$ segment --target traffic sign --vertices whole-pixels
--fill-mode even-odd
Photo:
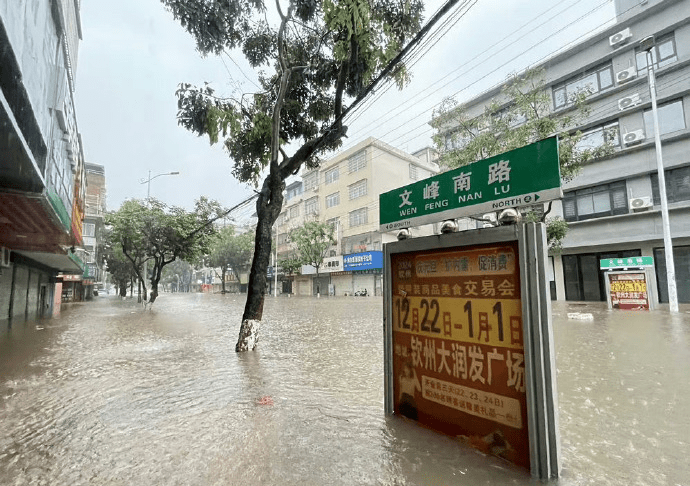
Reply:
[[[380,230],[384,232],[451,219],[548,201],[562,197],[557,138],[552,137],[509,152],[464,166],[379,195],[380,209]]]
[[[622,258],[604,259],[600,260],[600,269],[604,270],[608,270],[628,268],[650,267],[654,266],[654,261],[653,257],[630,257],[626,258]]]

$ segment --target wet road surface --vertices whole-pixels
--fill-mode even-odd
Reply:
[[[58,319],[0,325],[0,484],[91,485],[242,485],[517,485],[540,484],[522,470],[470,449],[458,442],[383,413],[382,302],[380,298],[267,299],[259,351],[239,354],[234,353],[244,296],[200,294],[162,294],[151,311],[111,296],[65,307]],[[563,473],[558,485],[690,485],[690,308],[682,306],[680,317],[663,310],[649,313],[610,312],[601,304],[577,305],[554,302],[554,329],[557,358]],[[567,320],[567,312],[592,312],[593,321]]]

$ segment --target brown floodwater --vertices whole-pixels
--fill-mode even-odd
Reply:
[[[161,294],[152,310],[112,296],[102,296],[91,302],[64,306],[60,318],[0,325],[0,484],[5,485],[423,485],[541,485],[522,470],[466,447],[462,443],[383,413],[382,300],[376,297],[312,298],[267,298],[259,351],[239,354],[234,352],[244,296],[200,294]],[[673,316],[665,310],[644,313],[608,311],[602,304],[553,304],[563,469],[558,485],[687,485],[690,481],[690,307],[681,306],[681,315]],[[591,321],[567,319],[567,312],[592,312]]]

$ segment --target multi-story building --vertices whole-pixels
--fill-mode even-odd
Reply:
[[[304,266],[300,275],[294,278],[292,289],[287,283],[282,289],[300,295],[324,294],[349,295],[366,290],[368,295],[381,294],[382,244],[396,239],[396,234],[379,232],[378,196],[382,193],[438,173],[438,169],[431,149],[424,149],[413,155],[408,154],[373,138],[367,139],[321,164],[319,168],[303,172],[301,180],[287,185],[284,208],[275,225],[278,260],[288,257],[294,250],[289,240],[290,231],[307,221],[316,220],[333,224],[337,244],[332,247],[320,270],[317,280],[315,268]]]
[[[58,311],[62,292],[59,272],[81,274],[84,266],[73,250],[81,244],[85,189],[82,142],[77,127],[73,92],[81,32],[78,0],[27,0],[0,2],[0,169],[0,244],[2,251],[0,274],[0,320],[14,318],[50,315]]]
[[[83,227],[83,254],[82,259],[85,264],[83,278],[83,284],[86,288],[87,295],[91,295],[89,291],[96,290],[105,286],[105,272],[103,266],[103,258],[99,244],[101,240],[106,209],[106,195],[105,168],[101,165],[85,163],[86,183],[85,213]]]
[[[690,0],[616,0],[617,23],[542,63],[554,114],[568,114],[573,108],[570,95],[583,88],[590,89],[587,101],[592,113],[577,127],[584,133],[583,144],[590,146],[602,145],[609,134],[615,148],[613,154],[588,163],[577,177],[563,186],[564,198],[553,207],[552,215],[561,215],[569,224],[569,231],[564,241],[562,254],[550,256],[553,297],[560,300],[581,301],[605,301],[604,273],[598,268],[601,259],[652,255],[655,265],[655,280],[652,284],[661,302],[668,302],[668,298],[653,119],[645,53],[639,46],[643,38],[654,36],[653,60],[656,77],[659,120],[673,243],[679,302],[690,302],[690,159],[690,135],[688,113],[690,109]],[[498,86],[463,104],[465,110],[478,116],[492,99],[507,103]]]

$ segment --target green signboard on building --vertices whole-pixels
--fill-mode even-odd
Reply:
[[[606,270],[610,270],[628,268],[650,267],[654,266],[654,262],[653,257],[630,257],[626,258],[622,258],[604,259],[600,260],[600,269]]]
[[[507,208],[530,205],[562,197],[557,139],[552,137],[521,148],[434,176],[380,195],[380,230],[384,232],[456,218],[501,210]]]

